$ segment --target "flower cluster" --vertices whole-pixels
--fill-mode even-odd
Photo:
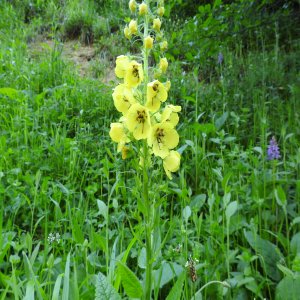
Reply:
[[[276,140],[274,136],[273,136],[268,146],[267,152],[267,156],[268,160],[276,160],[280,158],[280,151]]]
[[[158,0],[154,9],[149,5],[151,1],[143,2],[139,4],[134,0],[130,0],[129,4],[129,8],[136,18],[131,20],[124,30],[124,34],[126,38],[130,39],[134,36],[143,41],[143,58],[120,55],[116,58],[115,75],[122,80],[115,88],[112,95],[115,107],[122,115],[118,122],[111,124],[110,132],[110,136],[114,142],[118,143],[117,151],[122,153],[122,158],[126,158],[129,143],[135,140],[146,140],[148,149],[147,153],[163,159],[163,166],[168,177],[172,178],[171,172],[175,172],[179,169],[180,161],[180,154],[173,149],[179,144],[179,136],[175,128],[179,120],[178,114],[182,107],[169,104],[165,104],[168,97],[168,93],[170,88],[170,81],[162,82],[161,78],[166,73],[168,66],[168,60],[162,54],[156,67],[148,67],[148,57],[151,51],[157,48],[161,55],[168,47],[167,41],[164,40],[161,28],[162,22],[160,18],[164,15],[163,0]],[[144,163],[143,150],[139,153],[141,157],[140,163]],[[144,24],[139,26],[141,19]],[[139,32],[141,27],[145,32]],[[148,79],[152,77],[152,82]]]
[[[54,242],[55,242],[59,243],[61,238],[59,233],[53,234],[55,233],[49,233],[48,237],[48,241],[50,244]]]

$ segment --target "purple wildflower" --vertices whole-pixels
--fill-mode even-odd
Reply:
[[[280,156],[280,151],[276,140],[274,136],[273,136],[268,146],[267,155],[268,160],[273,160],[278,159],[282,156]]]
[[[224,57],[222,53],[220,52],[219,51],[218,58],[218,64],[222,64],[222,63],[224,59]]]

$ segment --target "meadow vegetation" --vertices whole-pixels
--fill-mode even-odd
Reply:
[[[137,38],[126,39],[122,30],[132,19],[127,0],[2,0],[0,4],[0,286],[0,299],[64,299],[175,299],[259,299],[298,300],[300,292],[300,38],[299,1],[270,0],[258,1],[195,1],[165,0],[161,29],[169,45],[164,55],[169,63],[167,72],[161,75],[162,82],[171,81],[167,103],[182,107],[176,129],[180,138],[177,150],[181,157],[180,167],[171,180],[166,176],[162,160],[155,159],[150,169],[141,168],[138,154],[140,143],[134,144],[123,159],[109,133],[111,124],[120,118],[112,97],[113,90],[121,81],[114,73],[116,58],[121,55],[139,56],[144,44]],[[160,50],[150,50],[149,67],[158,64],[161,56]],[[151,212],[145,208],[145,173],[147,182]],[[151,9],[164,1],[147,1]],[[139,15],[140,31],[145,28]]]

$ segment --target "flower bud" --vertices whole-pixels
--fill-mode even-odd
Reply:
[[[153,20],[153,26],[154,30],[159,31],[160,31],[161,26],[161,22],[159,18],[157,18]]]
[[[132,13],[134,13],[136,10],[137,4],[135,0],[130,0],[129,3],[129,8]]]
[[[166,82],[165,82],[164,86],[165,84],[165,89],[166,89],[168,93],[171,87],[171,82],[169,80]]]
[[[165,12],[165,8],[162,6],[158,8],[157,11],[158,14],[161,18],[163,16]]]
[[[144,40],[144,47],[147,49],[151,49],[153,46],[153,38],[152,38],[149,36],[147,36]]]
[[[168,42],[166,41],[164,41],[160,43],[160,48],[162,51],[166,51],[168,47]]]
[[[140,4],[139,7],[139,15],[145,15],[148,11],[148,7],[144,2]]]
[[[136,34],[138,30],[137,25],[137,21],[133,20],[131,20],[129,24],[129,28],[130,34]]]
[[[163,73],[165,73],[168,67],[168,62],[166,58],[161,58],[159,63],[159,67]]]
[[[129,149],[127,146],[123,146],[125,147],[122,147],[121,153],[122,155],[122,159],[124,160],[128,157]]]
[[[130,39],[131,38],[131,34],[130,29],[126,26],[124,29],[124,34],[127,39]]]

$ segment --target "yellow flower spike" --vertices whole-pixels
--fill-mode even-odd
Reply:
[[[155,156],[158,156],[162,158],[162,159],[166,158],[169,154],[171,149],[175,148],[178,145],[179,141],[179,136],[177,132],[173,127],[172,125],[167,122],[164,122],[153,125],[150,135],[148,137],[147,141],[149,146],[152,147],[153,152]]]
[[[153,29],[157,31],[160,31],[161,25],[161,20],[159,18],[155,18],[153,21]]]
[[[144,139],[147,138],[151,130],[150,116],[147,108],[138,103],[136,103],[131,106],[126,116],[126,124],[128,129],[133,135],[136,140]]]
[[[136,101],[133,95],[131,88],[130,88],[124,84],[119,84],[114,90],[114,91],[112,95],[114,102],[114,104],[117,110],[125,115],[132,104],[134,104]]]
[[[140,4],[139,7],[139,15],[143,15],[147,14],[148,10],[148,7],[144,2]]]
[[[126,26],[124,29],[124,34],[127,39],[130,39],[131,38],[131,34],[130,29]]]
[[[168,62],[166,58],[161,58],[159,63],[159,67],[162,72],[165,73],[168,67]]]
[[[158,14],[161,18],[163,16],[165,12],[165,8],[162,6],[158,8],[157,11]]]
[[[152,49],[153,45],[153,38],[152,38],[149,36],[147,36],[144,40],[144,47],[147,49]]]
[[[124,124],[122,123],[111,123],[110,126],[111,128],[109,134],[111,138],[114,142],[118,143],[117,151],[120,152],[126,143],[130,142],[130,140],[127,136],[125,130]]]
[[[130,0],[129,3],[129,8],[132,13],[134,13],[136,10],[137,4],[135,0]]]
[[[136,20],[131,20],[128,27],[129,27],[129,30],[131,34],[137,34],[138,31],[137,22]]]
[[[165,87],[162,83],[157,80],[147,84],[147,100],[146,105],[148,109],[152,112],[156,112],[160,107],[161,102],[165,102],[167,99],[168,95],[167,91]]]
[[[129,62],[129,58],[127,56],[121,55],[119,56],[118,56],[116,60],[116,64],[115,73],[118,78],[124,78],[126,71],[128,68]]]
[[[172,150],[168,156],[163,160],[163,166],[166,173],[166,174],[170,180],[172,179],[172,175],[171,172],[177,172],[180,166],[180,158],[181,158],[180,154],[176,151],[174,151]]]
[[[125,73],[124,80],[125,84],[129,87],[135,87],[139,85],[143,80],[144,77],[143,72],[142,65],[138,63],[135,61],[131,61],[127,66],[126,72]]]
[[[161,122],[167,122],[171,124],[174,127],[178,124],[179,120],[178,112],[182,111],[181,110],[181,106],[167,105],[163,112],[162,113],[161,118]]]
[[[168,48],[168,42],[166,41],[164,41],[160,43],[160,48],[162,51],[166,51]]]

